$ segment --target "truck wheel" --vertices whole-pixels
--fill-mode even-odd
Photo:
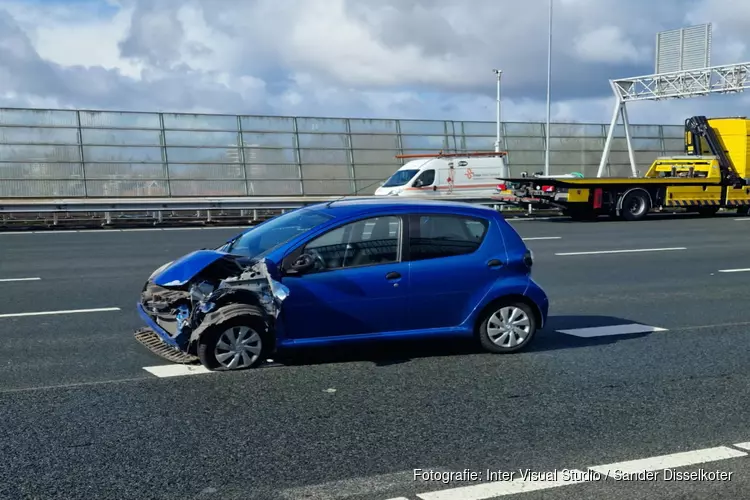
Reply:
[[[750,211],[750,207],[746,206],[742,206],[737,208],[737,214],[740,215],[747,216]]]
[[[698,214],[702,217],[710,217],[716,215],[718,212],[720,207],[716,206],[708,206],[704,207],[701,207],[697,209]]]
[[[639,189],[630,192],[623,198],[621,206],[621,217],[628,221],[636,221],[644,219],[651,209],[649,195],[644,191]]]

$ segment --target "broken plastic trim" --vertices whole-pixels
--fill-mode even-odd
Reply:
[[[205,268],[186,282],[174,288],[157,285],[149,281],[144,288],[141,302],[145,310],[158,325],[164,330],[183,352],[194,353],[194,347],[202,334],[211,327],[233,316],[247,313],[247,306],[261,310],[268,331],[272,331],[279,315],[282,302],[288,297],[289,289],[273,277],[266,259],[250,261],[226,254],[222,259]]]

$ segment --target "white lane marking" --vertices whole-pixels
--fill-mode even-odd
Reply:
[[[631,473],[660,470],[687,466],[747,456],[747,453],[725,446],[696,450],[646,458],[591,467],[588,468],[605,476],[615,471],[623,473]]]
[[[637,249],[613,250],[591,251],[577,252],[555,253],[555,255],[560,256],[591,255],[598,254],[608,254],[631,253],[649,252],[666,251],[687,250],[687,247],[673,247],[671,248],[659,248]]]
[[[382,474],[365,477],[339,480],[318,484],[287,488],[278,492],[277,497],[292,500],[307,499],[311,500],[318,499],[322,500],[347,499],[360,496],[366,491],[369,495],[382,494],[414,482],[414,474],[413,470]]]
[[[552,217],[509,217],[504,220],[509,221],[507,222],[524,221],[545,220],[550,220],[554,218]]]
[[[581,471],[573,469],[567,469],[570,474],[569,479],[564,478],[560,479],[563,475],[556,471],[547,473],[534,473],[539,478],[520,478],[507,481],[496,481],[464,487],[460,487],[419,494],[416,496],[423,500],[483,500],[497,497],[554,488],[567,485],[585,482],[585,474]]]
[[[164,365],[145,367],[143,369],[156,376],[162,378],[181,376],[207,374],[216,373],[209,370],[201,365],[191,365],[172,364],[168,365]]]
[[[748,453],[726,446],[709,448],[620,462],[597,466],[588,467],[586,473],[576,469],[558,469],[554,472],[542,473],[533,473],[534,477],[525,477],[519,472],[515,472],[513,477],[522,476],[509,481],[497,481],[418,494],[417,497],[423,500],[484,500],[503,496],[558,487],[573,484],[587,483],[599,479],[590,472],[606,477],[615,471],[625,474],[676,468],[748,456]],[[746,448],[750,451],[750,442],[733,445],[738,448]]]
[[[0,282],[12,282],[31,281],[38,281],[42,279],[39,277],[28,277],[26,278],[8,278],[0,279]]]
[[[85,313],[120,311],[120,307],[110,307],[106,308],[85,309],[71,310],[46,311],[36,312],[16,313],[0,314],[0,318],[6,318],[21,317],[32,316],[55,315]]]
[[[635,323],[633,324],[628,324],[594,327],[579,328],[575,329],[557,330],[559,333],[584,338],[590,338],[608,336],[658,332],[668,331],[668,329]]]
[[[23,392],[40,391],[63,389],[110,384],[137,382],[155,380],[153,377],[147,376],[140,377],[113,379],[100,380],[85,382],[76,382],[63,384],[40,386],[35,386],[15,388],[5,389],[0,389],[0,394],[19,393]]]
[[[742,442],[744,443],[739,443],[732,445],[735,447],[750,451],[750,442]]]
[[[561,237],[529,237],[527,238],[521,238],[525,241],[542,240],[558,240],[563,238]]]
[[[723,273],[745,272],[750,272],[750,268],[741,268],[737,269],[730,269],[718,270],[718,272]]]
[[[223,229],[228,230],[246,229],[253,226],[250,225],[246,226],[218,226],[196,227],[180,227],[158,228],[134,228],[112,229],[98,229],[76,230],[61,230],[39,231],[8,231],[6,232],[0,231],[0,236],[5,235],[45,234],[59,234],[82,233],[87,234],[92,233],[134,232],[132,231],[170,231],[183,230],[185,231],[194,230],[198,231],[203,230],[219,230]]]

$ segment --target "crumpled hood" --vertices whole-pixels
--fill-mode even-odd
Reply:
[[[181,286],[188,282],[207,267],[223,257],[230,255],[226,253],[215,250],[199,250],[188,254],[175,261],[153,278],[153,282],[157,285],[165,287]]]

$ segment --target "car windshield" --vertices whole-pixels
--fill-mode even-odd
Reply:
[[[383,187],[395,187],[404,185],[416,175],[419,169],[409,169],[407,170],[400,170],[393,174],[383,185]]]
[[[224,251],[253,259],[261,257],[279,246],[296,237],[333,218],[332,216],[316,210],[300,209],[276,217],[247,232],[226,246]]]

